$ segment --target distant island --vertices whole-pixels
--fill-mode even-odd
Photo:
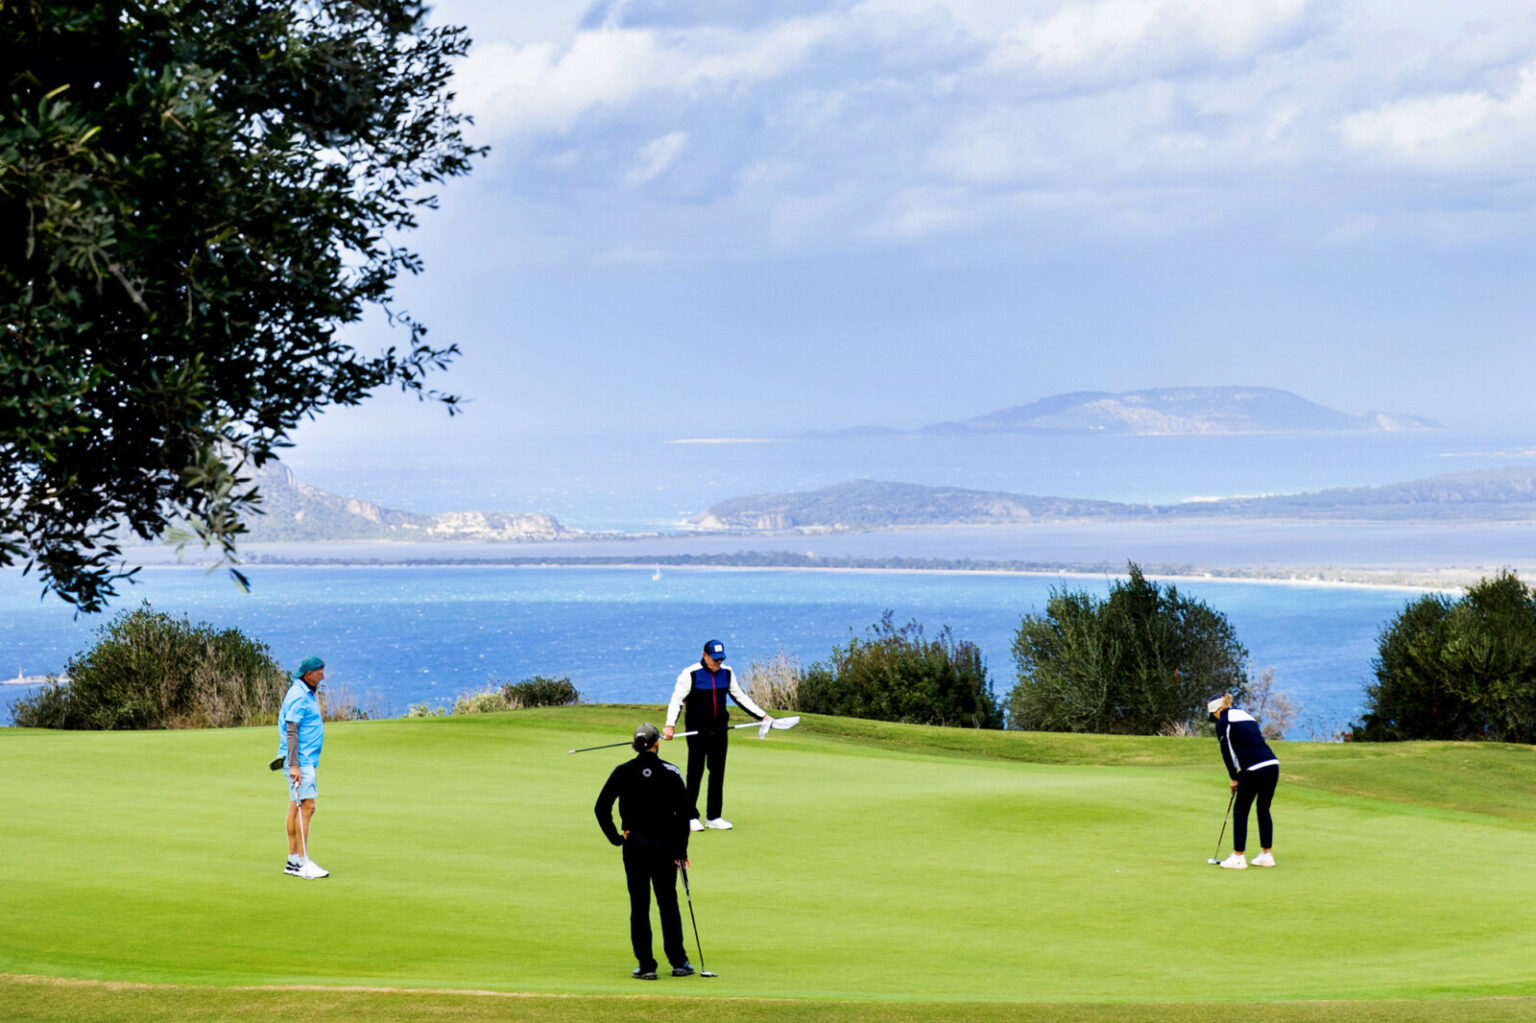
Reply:
[[[810,436],[845,436],[912,433],[923,435],[981,435],[1091,433],[1127,435],[1218,435],[1266,433],[1391,431],[1443,429],[1442,425],[1424,417],[1400,413],[1340,411],[1312,402],[1285,390],[1262,387],[1219,386],[1145,389],[1118,393],[1090,391],[1068,393],[966,419],[931,424],[910,432],[881,426],[859,427]]]
[[[855,480],[812,491],[755,495],[719,502],[689,521],[701,530],[756,532],[816,532],[944,525],[1003,524],[1048,521],[1122,520],[1126,521],[1218,519],[1348,521],[1536,521],[1536,465],[1444,475],[1418,481],[1371,487],[1338,488],[1301,494],[1191,501],[1168,505],[1144,505],[1035,496],[870,480]]]
[[[542,541],[590,537],[583,531],[567,528],[548,513],[449,512],[431,515],[389,509],[354,498],[342,497],[298,482],[288,468],[274,461],[255,473],[263,513],[246,517],[247,540],[255,542],[305,542],[355,540],[442,541]]]

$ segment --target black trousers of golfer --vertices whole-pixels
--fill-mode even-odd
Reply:
[[[687,789],[697,814],[699,807],[699,797],[703,776],[707,767],[709,777],[704,819],[716,819],[721,817],[723,812],[723,788],[729,732],[722,730],[712,733],[707,731],[700,734],[687,737],[688,753],[686,772]]]
[[[1234,821],[1233,825],[1234,849],[1246,850],[1247,821],[1250,808],[1256,804],[1261,848],[1267,849],[1273,847],[1273,827],[1270,808],[1279,778],[1279,766],[1273,765],[1245,771],[1239,774],[1234,806]]]
[[[676,892],[678,868],[672,855],[663,848],[632,836],[623,846],[623,859],[630,902],[630,928],[633,953],[642,972],[657,970],[657,962],[653,955],[650,916],[651,892],[654,888],[662,929],[664,950],[668,961],[675,966],[686,962],[688,958],[684,944],[680,913]]]

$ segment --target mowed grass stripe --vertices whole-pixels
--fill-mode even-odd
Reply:
[[[1431,744],[1393,749],[1287,744],[1278,813],[1280,870],[1231,873],[1207,866],[1226,803],[1226,783],[1211,740],[1090,738],[1086,744],[1122,767],[1071,763],[1072,736],[989,736],[958,752],[939,730],[808,720],[763,742],[737,732],[729,765],[727,812],[739,829],[694,837],[692,880],[706,962],[723,975],[694,991],[711,997],[1034,1003],[1207,1001],[1238,990],[1255,1001],[1536,994],[1528,963],[1536,935],[1527,871],[1535,802],[1529,749]],[[631,993],[622,869],[591,818],[592,799],[623,748],[569,756],[566,748],[619,739],[658,709],[594,707],[441,720],[352,723],[329,729],[313,853],[334,877],[308,884],[280,874],[283,782],[265,770],[276,730],[74,735],[0,731],[0,768],[16,779],[0,865],[7,925],[0,935],[0,972],[196,984],[340,984],[620,995]],[[1047,765],[1013,756],[1012,741],[1049,753]]]
[[[1105,1004],[1057,1003],[1037,1004],[812,1001],[775,999],[695,998],[641,993],[627,996],[534,995],[492,992],[412,991],[301,987],[273,988],[130,985],[0,976],[0,1004],[14,1023],[197,1023],[287,1021],[300,1018],[310,1023],[411,1023],[439,1019],[468,1023],[515,1021],[519,1023],[614,1023],[661,1016],[684,1023],[1056,1023],[1228,1023],[1237,1018],[1279,1023],[1520,1023],[1536,1014],[1536,998],[1466,999],[1452,1001],[1288,1002]]]

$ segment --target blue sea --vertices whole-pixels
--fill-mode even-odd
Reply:
[[[442,706],[464,692],[537,674],[569,677],[589,702],[664,703],[679,669],[692,662],[706,639],[722,639],[737,670],[784,650],[809,665],[892,611],[898,623],[915,619],[932,634],[944,626],[981,647],[999,698],[1014,684],[1011,644],[1022,615],[1040,612],[1056,586],[1108,594],[1107,578],[920,572],[806,571],[761,569],[456,566],[253,567],[248,570],[253,589],[243,594],[223,574],[182,567],[147,567],[116,603],[118,613],[147,599],[155,609],[242,630],[266,643],[285,666],[315,652],[328,662],[328,682],[379,714],[399,715],[418,702]],[[1326,737],[1359,715],[1379,631],[1415,594],[1406,590],[1193,580],[1175,584],[1227,615],[1251,655],[1251,671],[1274,668],[1276,688],[1299,699],[1302,711],[1290,738]],[[62,672],[70,655],[87,647],[107,617],[76,615],[54,597],[39,600],[37,581],[11,570],[0,572],[0,678]],[[29,689],[0,685],[0,721],[10,723],[10,702]]]

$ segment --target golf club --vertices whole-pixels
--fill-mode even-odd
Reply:
[[[1217,858],[1208,858],[1207,863],[1211,865],[1217,865],[1221,862],[1219,858],[1221,845],[1224,838],[1225,829],[1235,798],[1236,789],[1233,789],[1229,797],[1229,801],[1226,813],[1223,820],[1221,830],[1219,834],[1215,852]]]
[[[791,729],[799,723],[801,717],[797,716],[775,718],[766,724],[758,722],[749,722],[739,725],[729,726],[731,730],[747,728],[758,728],[760,738],[766,737],[768,729],[779,730]],[[569,754],[631,745],[631,741],[618,742],[568,750]],[[701,734],[696,730],[674,734],[673,738],[683,738]]]
[[[679,864],[686,896],[690,911],[690,917],[695,935],[695,945],[698,950],[700,961],[700,977],[718,977],[717,973],[705,969],[705,960],[698,934],[696,919],[691,898],[691,893],[686,868]]]
[[[298,783],[290,782],[290,793],[296,816],[296,821],[301,838],[301,848],[305,863],[307,863],[307,836],[305,832],[303,808],[302,802],[299,798]]]

